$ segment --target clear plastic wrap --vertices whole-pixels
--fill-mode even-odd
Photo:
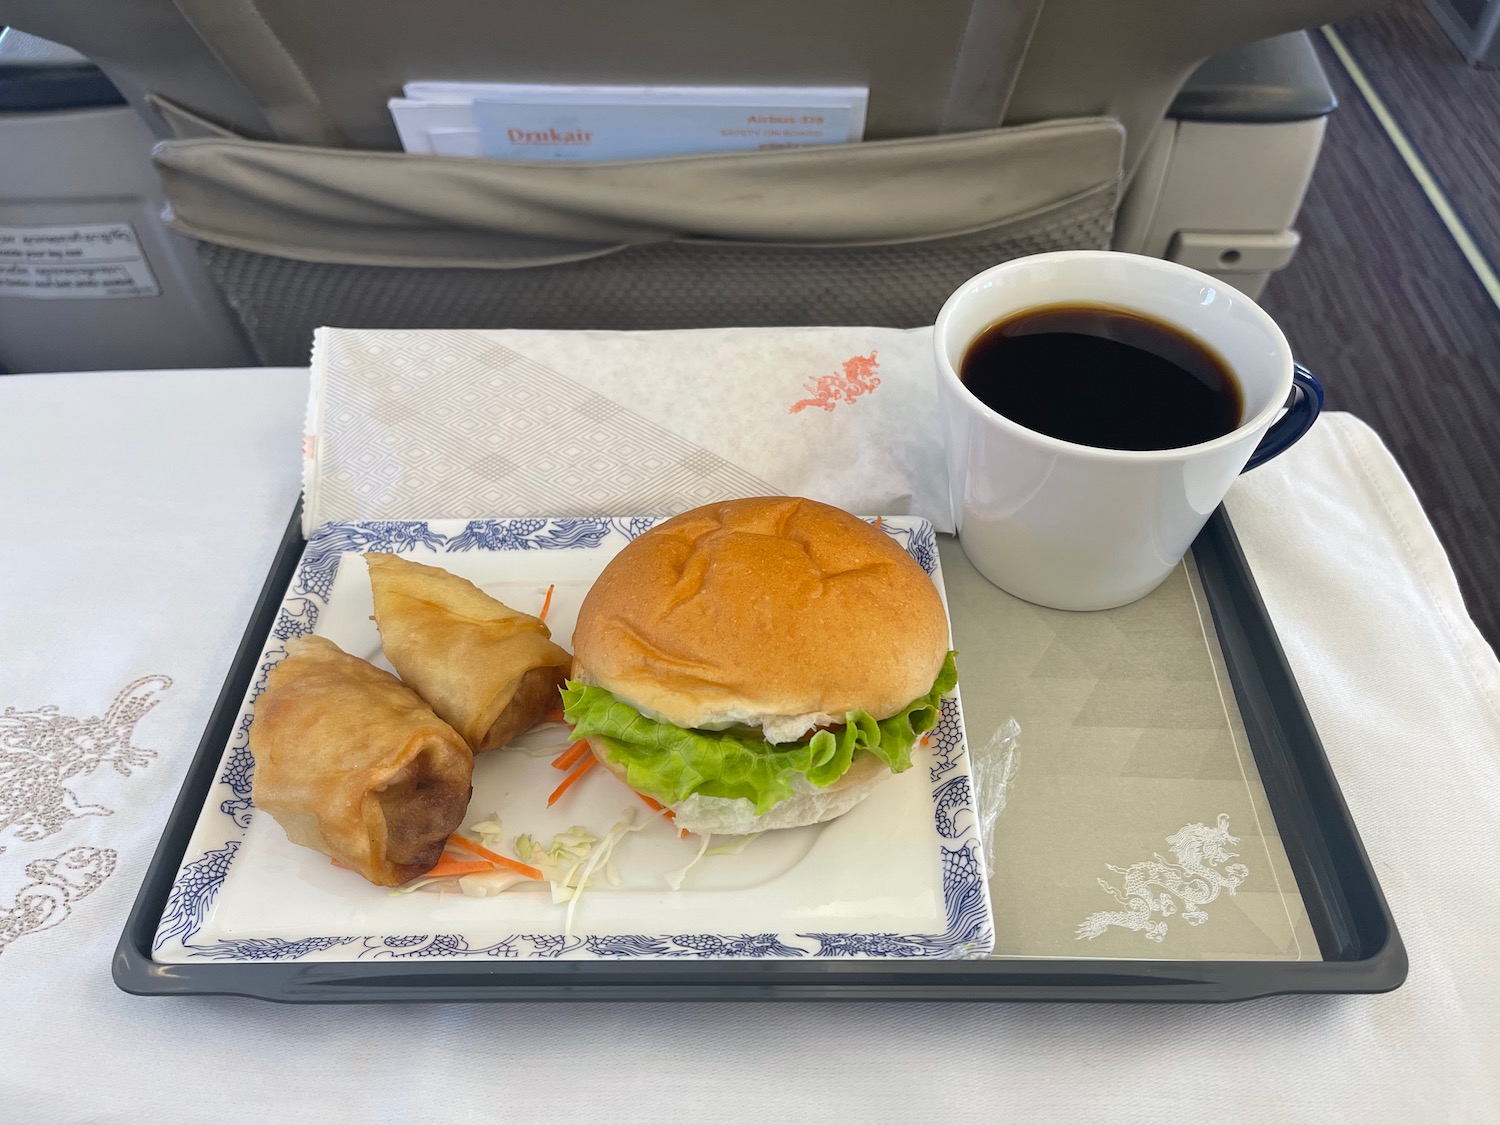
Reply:
[[[975,802],[987,876],[992,876],[995,870],[994,853],[995,827],[1007,804],[1009,792],[1019,766],[1020,725],[1014,717],[1007,719],[982,746],[970,745],[971,770],[975,787]]]

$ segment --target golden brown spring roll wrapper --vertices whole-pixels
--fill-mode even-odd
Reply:
[[[375,619],[386,655],[401,677],[478,752],[502,746],[560,704],[558,694],[571,664],[571,654],[550,640],[551,633],[539,618],[509,608],[468,581],[446,571],[382,553],[366,554],[374,598]]]
[[[267,689],[257,698],[248,742],[255,761],[252,790],[253,804],[276,819],[292,842],[320,851],[381,886],[396,886],[429,870],[439,859],[448,836],[459,828],[470,800],[474,756],[456,732],[393,675],[343,651],[323,637],[311,636],[288,642],[288,656],[269,673]]]

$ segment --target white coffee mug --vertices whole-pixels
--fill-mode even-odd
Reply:
[[[1106,251],[1066,251],[1016,259],[986,270],[962,285],[943,306],[934,325],[940,411],[947,447],[950,499],[962,547],[977,569],[1000,588],[1031,602],[1060,609],[1087,610],[1117,607],[1146,595],[1168,577],[1240,472],[1288,448],[1310,427],[1322,404],[1322,391],[1311,374],[1294,363],[1286,338],[1270,317],[1249,298],[1210,275],[1159,259]],[[969,344],[989,325],[1030,308],[1071,303],[1108,306],[1147,315],[1198,339],[1227,362],[1243,390],[1242,425],[1215,440],[1180,448],[1144,451],[1106,449],[1071,443],[1030,430],[989,408],[967,389],[958,375]],[[1276,419],[1295,387],[1300,393],[1284,417]]]

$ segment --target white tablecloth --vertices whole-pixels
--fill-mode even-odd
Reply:
[[[0,1094],[0,1121],[653,1121],[677,1119],[903,1121],[1500,1121],[1500,974],[1495,947],[1500,910],[1500,667],[1466,615],[1449,566],[1409,488],[1375,435],[1351,416],[1329,414],[1295,450],[1237,483],[1229,507],[1410,952],[1410,980],[1390,996],[1280,998],[1223,1007],[1042,1005],[607,1005],[284,1007],[235,998],[141,999],[117,991],[108,975],[111,954],[297,493],[305,372],[260,370],[0,377]]]

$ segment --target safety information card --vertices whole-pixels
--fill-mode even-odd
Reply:
[[[48,227],[0,227],[0,296],[39,299],[81,299],[155,297],[161,292],[130,222]]]

